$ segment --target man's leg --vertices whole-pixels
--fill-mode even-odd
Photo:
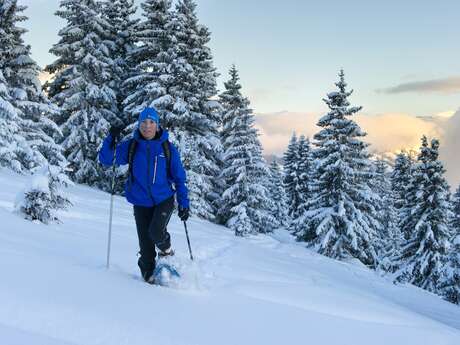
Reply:
[[[134,206],[134,213],[136,224],[139,242],[140,254],[141,255],[138,261],[138,263],[142,276],[147,282],[152,275],[155,267],[155,259],[156,255],[154,242],[153,242],[149,232],[149,228],[154,214],[154,208],[148,207]]]
[[[167,251],[171,246],[171,242],[170,235],[167,231],[167,226],[169,222],[171,216],[174,209],[174,197],[172,197],[155,206],[152,219],[150,225],[149,231],[155,245],[163,252]]]

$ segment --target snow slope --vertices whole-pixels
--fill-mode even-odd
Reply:
[[[174,215],[169,227],[177,254],[174,259],[184,276],[174,288],[150,286],[140,280],[137,267],[137,241],[131,207],[123,198],[116,198],[115,205],[111,268],[105,269],[109,195],[84,186],[71,187],[70,192],[74,206],[67,212],[60,213],[63,224],[46,226],[24,220],[12,212],[16,193],[22,188],[26,178],[1,170],[0,176],[0,344],[67,345],[135,344],[190,345],[283,344],[434,344],[460,344],[460,308],[413,286],[396,286],[358,264],[337,262],[313,253],[294,241],[286,232],[280,231],[271,236],[255,236],[248,239],[237,238],[227,229],[193,218],[188,222],[196,263],[189,262],[184,230],[180,222]]]

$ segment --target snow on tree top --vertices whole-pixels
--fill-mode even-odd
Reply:
[[[44,174],[36,174],[38,175],[30,179],[28,184],[27,185],[26,189],[29,190],[33,190],[40,191],[45,193],[49,193],[49,183],[48,176]]]
[[[453,244],[456,245],[460,245],[460,235],[456,236],[454,240],[453,239]]]

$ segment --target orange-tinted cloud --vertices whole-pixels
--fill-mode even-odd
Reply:
[[[403,149],[418,149],[420,145],[420,139],[422,135],[440,138],[442,151],[441,157],[448,171],[449,182],[453,185],[460,183],[460,160],[455,157],[460,148],[460,136],[456,135],[460,132],[460,110],[452,117],[452,110],[433,117],[418,117],[402,113],[391,113],[375,115],[360,114],[355,116],[356,121],[367,134],[365,141],[371,144],[370,151],[382,153],[399,151]],[[319,129],[316,124],[321,114],[309,113],[279,112],[278,113],[262,114],[256,115],[256,124],[261,134],[260,138],[266,154],[282,155],[294,130],[298,134],[303,134],[311,138]]]
[[[420,139],[423,135],[439,137],[442,135],[442,129],[439,122],[435,119],[431,118],[425,118],[417,117],[402,113],[389,113],[385,114],[371,116],[369,115],[357,115],[356,120],[363,130],[367,132],[366,142],[372,143],[371,150],[379,152],[392,152],[399,151],[403,149],[417,149],[420,145]]]
[[[407,114],[391,113],[393,114],[371,115],[358,115],[354,117],[358,123],[368,134],[365,140],[373,145],[373,149],[380,152],[397,151],[403,148],[411,148],[418,147],[420,138],[423,134],[439,136],[441,134],[438,121],[429,120],[412,116]],[[283,152],[293,131],[311,137],[320,129],[316,124],[321,114],[311,113],[278,112],[280,113],[262,114],[256,116],[256,122],[261,134],[261,140],[267,153],[272,153],[279,154]]]

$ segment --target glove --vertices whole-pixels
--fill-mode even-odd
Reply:
[[[187,221],[189,217],[189,208],[187,208],[179,207],[178,214],[179,218],[183,221]]]
[[[123,129],[123,127],[119,126],[111,126],[111,129],[110,127],[109,132],[112,138],[111,148],[114,149],[120,138],[120,135]]]

